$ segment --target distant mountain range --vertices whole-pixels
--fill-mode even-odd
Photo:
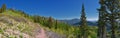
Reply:
[[[64,20],[59,20],[60,22],[64,22],[71,25],[81,25],[80,20],[81,19],[74,18],[76,19]],[[91,26],[96,26],[97,25],[97,21],[87,21],[87,24]]]

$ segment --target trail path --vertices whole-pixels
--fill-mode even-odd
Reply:
[[[47,38],[45,32],[45,31],[42,27],[39,31],[38,29],[38,35],[37,33],[36,38]]]

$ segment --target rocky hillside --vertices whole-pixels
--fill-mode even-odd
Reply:
[[[30,20],[32,19],[27,19],[29,18],[23,17],[25,16],[20,13],[16,11],[6,10],[8,11],[6,11],[2,13],[0,13],[0,38],[65,38],[65,35],[64,37],[56,33],[46,29],[46,31],[40,24],[36,23],[34,23],[34,22]]]

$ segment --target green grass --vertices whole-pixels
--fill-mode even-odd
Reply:
[[[76,26],[71,26],[67,24],[60,22],[58,22],[57,27],[57,29],[55,29],[55,21],[53,18],[54,23],[53,21],[54,25],[53,24],[52,28],[48,28],[47,23],[49,22],[47,20],[49,19],[41,16],[40,15],[39,19],[40,17],[39,22],[36,23],[38,23],[42,26],[41,27],[47,30],[49,30],[59,34],[60,35],[66,35],[67,37],[68,38],[77,38],[80,33],[81,35],[80,28]],[[10,26],[2,26],[5,27],[4,30],[2,30],[0,28],[0,33],[4,33],[2,32],[6,29],[13,28],[11,29],[19,30],[21,32],[26,33],[32,36],[32,34],[34,33],[30,32],[36,28],[33,26],[29,26],[29,25],[25,23],[15,22],[16,23],[20,24],[18,25],[14,28],[11,27],[14,27],[16,25]],[[10,10],[7,10],[7,11],[0,14],[1,15],[11,16],[14,17],[18,17],[27,19],[27,21],[30,21],[34,23],[35,22],[33,22],[35,18],[34,17],[34,16],[25,17],[25,14],[23,14],[19,11],[14,11],[14,12]],[[97,38],[97,27],[96,26],[92,27],[94,26],[90,26],[88,27],[89,31],[89,38]],[[10,38],[15,38],[12,36],[10,36]],[[20,36],[21,38],[23,37],[21,36]],[[11,17],[10,19],[12,19]],[[3,29],[3,28],[2,27],[2,29]]]

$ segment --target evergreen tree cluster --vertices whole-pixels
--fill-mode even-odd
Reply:
[[[64,26],[68,25],[67,24],[59,22],[59,21],[54,19],[51,17],[46,17],[48,18],[40,16],[36,15],[35,14],[32,18],[34,21],[35,22],[45,26],[49,28],[53,28],[57,29],[58,28],[62,28],[62,26],[61,24],[66,24]],[[59,25],[60,27],[58,27]],[[60,25],[61,25],[61,26],[60,26]]]
[[[97,9],[99,13],[99,18],[97,24],[98,22],[98,26],[97,37],[95,38],[116,38],[120,37],[120,29],[119,31],[120,27],[119,25],[120,15],[120,0],[99,0],[100,7],[101,8]],[[84,9],[84,5],[82,5],[82,10],[81,17],[81,21],[79,21],[83,24],[80,25],[80,32],[81,30],[82,34],[80,34],[80,38],[88,38],[88,36],[87,36],[89,32],[88,31],[87,27],[85,14]],[[106,30],[109,29],[111,30]],[[108,26],[109,26],[109,27],[108,28]]]
[[[119,6],[120,2],[119,0],[100,0],[100,2],[99,2],[101,6],[98,10],[99,11],[99,15],[98,28],[98,38],[109,38],[107,37],[111,38],[109,37],[114,38],[120,37],[119,35],[120,34],[116,32],[119,32],[120,32],[120,31],[117,30],[119,30],[118,26],[119,27],[118,23],[120,22],[118,22],[120,15],[119,16],[120,10],[120,4]],[[109,30],[110,32],[109,36],[108,34],[107,31],[108,33],[107,29],[111,29]],[[108,26],[109,24],[110,28],[105,27]],[[111,36],[110,37],[110,35],[111,35]]]
[[[0,13],[7,11],[6,10],[6,4],[3,4],[1,8],[0,9]]]

